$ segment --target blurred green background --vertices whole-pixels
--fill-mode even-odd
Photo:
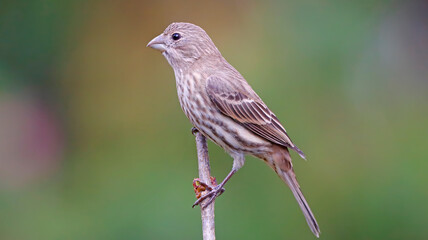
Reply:
[[[319,222],[323,239],[426,239],[428,234],[428,173],[428,1],[242,1],[136,1],[64,1],[42,0],[15,1],[1,0],[0,9],[0,240],[69,239],[201,239],[200,210],[190,208],[195,199],[191,181],[198,175],[194,138],[190,132],[191,126],[179,107],[172,70],[160,53],[144,46],[174,20],[192,22],[204,28],[230,63],[236,67],[282,121],[294,141],[307,155],[308,163],[293,153],[294,165],[303,190]],[[225,194],[216,201],[217,239],[314,239],[292,194],[276,175],[261,161],[248,156],[246,166],[227,184]],[[222,180],[231,168],[232,159],[215,145],[209,144],[213,175]]]

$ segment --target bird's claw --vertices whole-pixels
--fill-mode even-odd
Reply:
[[[192,206],[193,209],[196,205],[201,205],[202,209],[208,206],[214,201],[216,197],[220,196],[225,190],[225,189],[221,187],[216,185],[216,179],[213,177],[211,177],[211,184],[215,187],[211,187],[198,179],[194,179],[193,184],[195,193],[197,198],[198,198]],[[205,203],[204,203],[202,207],[201,202],[208,198],[210,199]],[[204,191],[208,192],[203,195],[202,195]]]
[[[197,128],[193,127],[192,126],[191,132],[194,136],[199,130]]]
[[[204,195],[203,195],[196,200],[192,207],[193,208],[198,205],[201,205],[202,208],[206,208],[208,206],[219,196],[225,191],[225,189],[220,187],[221,186],[216,186],[210,190],[208,190],[209,192]],[[208,199],[208,201],[202,205],[200,204],[205,200]]]

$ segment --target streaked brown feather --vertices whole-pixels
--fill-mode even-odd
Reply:
[[[233,85],[219,77],[215,76],[211,76],[207,81],[206,90],[211,100],[222,113],[236,121],[257,135],[269,141],[292,149],[299,153],[302,158],[305,158],[304,153],[294,145],[283,127],[273,112],[269,110],[269,109],[258,96],[254,93],[255,97],[250,97],[239,91],[238,87]]]

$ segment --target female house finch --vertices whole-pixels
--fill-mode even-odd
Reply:
[[[304,153],[293,143],[275,115],[264,103],[238,71],[225,60],[208,35],[202,28],[190,23],[173,23],[166,28],[164,32],[149,42],[147,46],[161,51],[174,70],[179,100],[184,112],[194,126],[203,134],[230,154],[234,160],[232,170],[223,181],[210,192],[196,201],[195,205],[199,204],[202,200],[209,197],[208,205],[223,191],[223,187],[233,174],[244,165],[246,153],[255,156],[265,161],[290,188],[301,208],[311,230],[318,238],[320,232],[319,227],[313,214],[301,191],[294,172],[288,148],[297,152],[304,159]]]

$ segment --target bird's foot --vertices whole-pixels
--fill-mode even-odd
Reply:
[[[197,128],[193,127],[192,126],[191,132],[194,136],[199,130]]]
[[[215,187],[212,187],[203,182],[198,179],[194,179],[193,184],[195,193],[197,198],[198,198],[192,206],[193,209],[196,205],[201,205],[202,209],[208,206],[214,201],[216,197],[220,196],[225,190],[225,189],[221,187],[216,184],[216,179],[213,177],[211,177],[211,184]],[[202,205],[201,204],[205,199],[209,199],[207,202]],[[204,194],[202,193],[207,192]]]

